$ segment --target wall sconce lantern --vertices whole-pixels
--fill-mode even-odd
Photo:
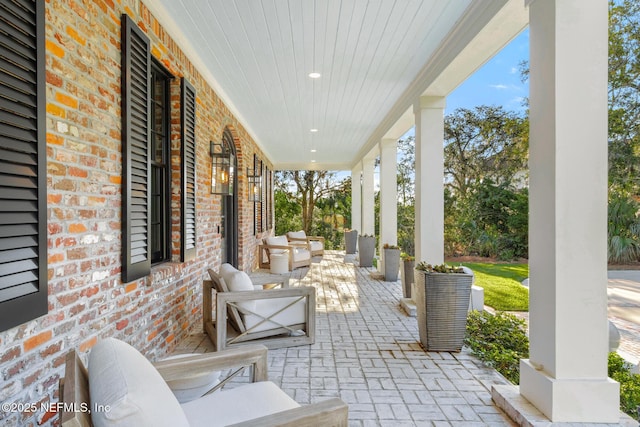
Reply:
[[[253,170],[247,169],[248,195],[248,200],[254,202],[262,202],[262,162],[257,160],[257,156],[258,155],[254,154],[254,163]]]
[[[261,192],[262,184],[262,177],[256,170],[252,171],[247,167],[247,172],[248,190],[249,188],[248,196],[248,200],[254,202],[261,202],[261,198],[262,190]]]
[[[234,155],[222,144],[217,144],[211,141],[210,146],[210,153],[212,158],[211,175],[211,194],[228,195],[234,195],[234,189],[233,185],[234,181]]]

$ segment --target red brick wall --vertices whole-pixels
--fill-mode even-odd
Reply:
[[[253,140],[174,42],[139,0],[46,0],[47,144],[49,314],[0,334],[0,403],[6,404],[54,402],[58,400],[58,380],[63,374],[63,359],[69,349],[76,348],[85,360],[90,348],[102,337],[115,336],[132,344],[152,360],[162,357],[190,333],[201,331],[201,283],[208,267],[220,265],[220,196],[210,195],[210,168],[209,141],[220,141],[226,125],[232,130],[238,154],[239,192],[239,261],[241,269],[250,270],[256,266],[256,247],[259,236],[253,236],[253,204],[247,201],[246,168],[252,167],[254,153],[269,164]],[[172,206],[173,262],[154,267],[150,276],[130,283],[121,283],[121,185],[122,181],[120,67],[120,16],[123,12],[129,14],[151,39],[152,53],[177,77],[172,88],[172,163],[173,173]],[[179,79],[184,75],[197,90],[197,258],[193,261],[180,264],[180,112]],[[41,412],[0,412],[0,426],[58,425],[57,415]]]

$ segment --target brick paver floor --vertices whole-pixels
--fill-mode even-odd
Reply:
[[[370,269],[355,266],[351,257],[339,252],[329,252],[322,257],[315,257],[311,268],[297,269],[291,273],[291,286],[310,285],[317,288],[316,341],[314,345],[269,350],[269,377],[299,403],[306,404],[337,396],[343,399],[349,406],[350,426],[511,426],[511,421],[491,402],[490,389],[492,384],[508,384],[504,378],[465,351],[458,353],[425,352],[419,344],[416,319],[407,316],[398,306],[402,295],[400,283],[384,282],[370,278]],[[212,345],[202,334],[193,336],[179,345],[175,353],[212,351]]]

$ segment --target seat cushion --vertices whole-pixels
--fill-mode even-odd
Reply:
[[[308,260],[311,258],[311,254],[308,249],[301,248],[297,248],[294,250],[293,257],[293,261],[296,262]]]
[[[224,279],[225,283],[229,282],[230,275],[238,271],[235,267],[228,263],[223,263],[225,264],[222,264],[219,271],[219,275]]]
[[[254,419],[260,417],[299,407],[300,405],[274,384],[268,380],[244,385],[231,389],[226,389],[184,404],[182,406],[191,427],[211,427],[224,426]]]
[[[248,314],[243,316],[245,327],[253,333],[267,330],[279,328],[283,325],[288,326],[305,323],[306,307],[306,303],[305,299],[298,300],[298,297],[287,297],[281,298],[264,299],[255,301],[254,314]],[[272,321],[262,321],[266,318],[275,313],[278,313],[273,316]],[[290,307],[286,306],[293,303]]]
[[[289,243],[286,236],[271,236],[273,237],[269,237],[265,238],[265,243],[270,246],[287,246],[290,244]],[[270,253],[282,253],[286,250],[282,249],[270,249]]]
[[[249,276],[245,272],[241,271],[237,271],[229,275],[229,280],[226,282],[230,292],[237,292],[254,291],[255,289],[253,284]],[[245,301],[237,303],[239,306],[247,310],[254,311],[255,307],[255,301]]]
[[[287,237],[291,238],[300,239],[306,239],[306,234],[304,230],[300,230],[302,231],[291,232],[287,232]]]
[[[99,341],[93,348],[89,357],[89,384],[92,405],[100,405],[100,407],[109,407],[110,411],[92,411],[91,416],[95,427],[180,426],[188,427],[189,423],[178,401],[159,373],[144,356],[128,344],[114,338]]]
[[[310,241],[310,247],[312,252],[322,251],[324,250],[324,246],[322,242],[321,241],[313,240],[314,241]]]

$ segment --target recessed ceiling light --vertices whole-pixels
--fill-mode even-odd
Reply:
[[[312,154],[313,153],[317,152],[317,150],[315,149],[311,149]]]
[[[321,74],[317,72],[312,72],[308,74],[309,77],[313,79],[316,79],[321,77]]]
[[[309,130],[311,131],[310,132],[314,133],[319,131],[317,130],[319,129],[313,128]]]

